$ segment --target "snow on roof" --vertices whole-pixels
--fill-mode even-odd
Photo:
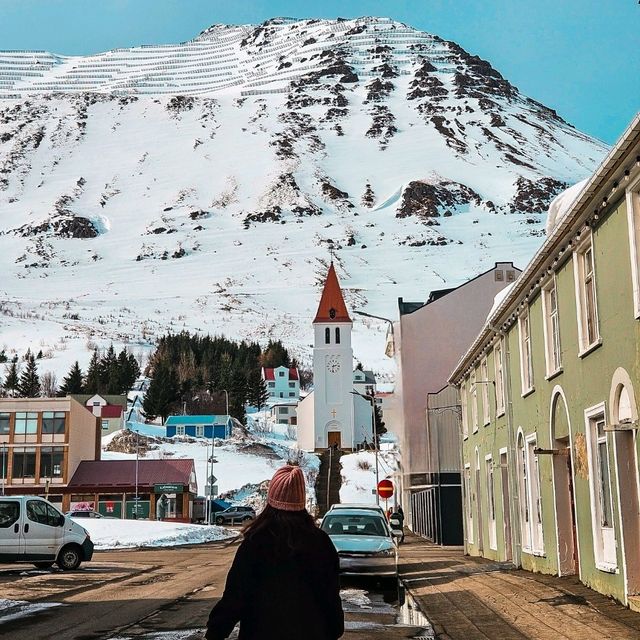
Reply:
[[[488,321],[504,299],[505,299],[517,280],[507,285],[494,296],[493,304],[487,316]]]
[[[547,220],[545,226],[546,235],[549,236],[558,224],[565,216],[584,188],[589,181],[590,177],[571,186],[556,196],[550,203],[548,211]]]

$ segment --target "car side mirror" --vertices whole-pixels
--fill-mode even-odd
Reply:
[[[402,537],[403,533],[402,530],[398,529],[391,529],[392,536],[397,537]]]
[[[61,527],[65,527],[64,526],[66,522],[66,519],[64,515],[60,515],[58,521],[57,526]]]

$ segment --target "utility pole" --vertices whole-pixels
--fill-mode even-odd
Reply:
[[[1,494],[5,496],[5,484],[6,480],[5,479],[8,468],[6,456],[6,446],[4,442],[2,445],[2,468],[1,466],[2,472],[2,477]]]
[[[139,482],[139,432],[135,429],[136,437],[136,453],[135,476],[135,498],[133,514],[136,520],[138,516],[138,506],[139,496],[138,494],[139,490],[138,486]]]

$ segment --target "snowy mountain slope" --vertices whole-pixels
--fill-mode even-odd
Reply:
[[[424,300],[430,289],[460,283],[498,260],[511,259],[522,266],[539,244],[547,203],[564,187],[590,174],[607,147],[574,129],[549,109],[524,96],[488,64],[452,43],[384,18],[354,20],[273,20],[258,26],[214,26],[185,44],[119,50],[82,58],[39,53],[0,52],[0,284],[0,348],[41,347],[53,359],[40,367],[63,371],[72,359],[88,360],[87,345],[109,343],[148,344],[165,331],[189,328],[252,339],[281,338],[296,346],[303,361],[309,352],[310,325],[332,247],[350,306],[393,317],[397,296]],[[383,325],[357,325],[354,340],[356,358],[381,367]]]

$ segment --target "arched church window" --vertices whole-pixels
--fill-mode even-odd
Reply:
[[[338,326],[335,330],[335,342],[336,344],[340,344],[340,329]]]
[[[325,330],[325,344],[330,344],[330,329],[328,326]]]

